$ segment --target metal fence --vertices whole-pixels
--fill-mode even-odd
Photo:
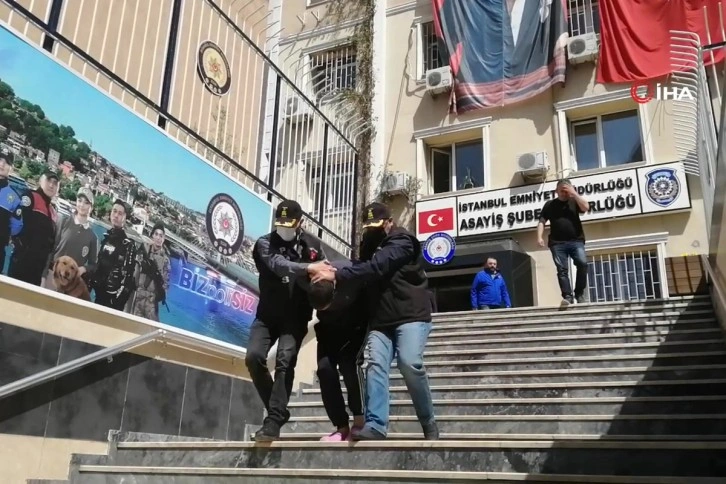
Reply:
[[[299,86],[269,59],[269,50],[280,47],[267,41],[281,31],[267,0],[117,0],[105,2],[89,0],[0,0],[0,20],[28,41],[47,50],[53,57],[212,163],[245,186],[266,196],[274,205],[284,198],[298,198],[306,212],[305,226],[335,250],[349,256],[352,246],[358,188],[356,168],[358,151],[354,142],[362,132],[359,122],[352,124],[340,115],[340,98],[334,97],[355,75],[355,64],[344,59],[326,63],[325,58],[307,69],[318,72],[317,79],[327,82],[319,98],[304,85]],[[228,82],[215,92],[200,81],[199,62],[204,60],[203,46],[211,44],[219,55],[214,66]],[[332,93],[322,107],[325,90]],[[336,73],[331,82],[328,72]]]

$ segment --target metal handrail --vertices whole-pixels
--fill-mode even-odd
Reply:
[[[103,359],[112,357],[117,354],[122,352],[142,345],[165,336],[167,331],[158,329],[114,346],[102,349],[98,351],[37,373],[0,387],[0,399],[73,372],[83,367]]]

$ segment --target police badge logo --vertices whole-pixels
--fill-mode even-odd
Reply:
[[[89,253],[89,251],[90,251],[88,246],[84,246],[82,249],[82,257],[86,258]]]
[[[21,199],[21,204],[22,206],[29,207],[31,204],[31,200],[29,196],[23,196]]]
[[[205,41],[200,46],[198,51],[197,68],[197,73],[207,89],[214,95],[221,96],[225,94],[229,91],[231,83],[230,70],[228,62],[224,54],[218,46],[210,41]]]
[[[453,238],[447,234],[442,232],[432,234],[424,243],[423,246],[423,254],[424,258],[429,264],[436,265],[444,265],[451,261],[454,257],[456,244]]]
[[[213,246],[217,251],[224,255],[229,256],[235,254],[241,246],[244,238],[244,221],[240,208],[234,199],[230,196],[226,194],[220,193],[213,197],[208,205],[206,213],[206,227],[208,235]]]
[[[680,182],[675,169],[669,168],[659,168],[649,172],[645,175],[646,181],[646,195],[653,203],[664,208],[673,204],[678,198],[681,192]]]

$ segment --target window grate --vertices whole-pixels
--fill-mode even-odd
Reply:
[[[318,101],[323,97],[331,93],[343,90],[355,89],[358,68],[356,50],[354,46],[347,46],[342,48],[318,53],[311,55],[310,59],[311,67],[311,78],[313,91]]]
[[[594,255],[588,257],[588,287],[591,302],[602,302],[625,301],[661,298],[663,294],[658,254],[656,249],[649,250]]]
[[[441,52],[439,40],[436,34],[433,22],[421,23],[422,63],[422,74],[424,75],[429,70],[435,69],[449,65],[448,59],[445,59]]]
[[[600,34],[600,28],[599,7],[598,0],[569,0],[569,27],[571,36],[581,35],[594,32]]]

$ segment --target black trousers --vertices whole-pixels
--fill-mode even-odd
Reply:
[[[121,311],[124,311],[125,306],[128,299],[127,297],[118,298],[114,295],[111,295],[105,292],[101,291],[95,291],[95,303],[100,305]]]
[[[42,277],[46,274],[49,254],[41,252],[19,251],[14,251],[11,257],[10,263],[8,271],[8,275],[13,278],[21,281],[39,286],[41,285]]]
[[[346,410],[340,379],[342,375],[348,395],[348,407],[354,416],[363,416],[363,408],[362,395],[357,365],[358,354],[365,338],[365,332],[350,329],[342,325],[331,325],[319,323],[316,327],[318,364],[317,373],[320,384],[322,400],[330,421],[338,428],[347,427],[349,423],[349,416]]]
[[[245,362],[257,391],[267,411],[266,421],[270,421],[282,426],[289,420],[290,414],[287,407],[292,391],[298,354],[303,340],[307,332],[307,321],[292,321],[269,323],[256,319],[251,326]],[[278,343],[277,349],[274,381],[267,366],[267,355],[274,342]]]

